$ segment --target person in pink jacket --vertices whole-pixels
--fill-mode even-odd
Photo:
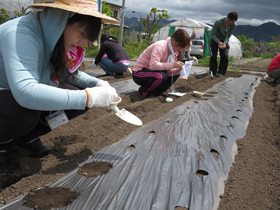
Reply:
[[[154,95],[158,96],[163,94],[180,76],[180,72],[184,64],[181,60],[182,54],[183,49],[190,47],[190,38],[186,31],[182,29],[179,29],[174,32],[172,36],[167,38],[166,40],[161,40],[154,43],[147,48],[139,57],[133,69],[133,75],[132,75],[134,82],[140,86],[138,91],[142,97],[146,98],[150,96]]]

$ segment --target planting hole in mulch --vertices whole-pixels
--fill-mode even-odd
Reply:
[[[78,173],[84,176],[89,177],[96,177],[100,175],[107,174],[109,171],[113,166],[111,163],[107,162],[93,162],[89,163],[85,163],[82,167],[79,168]]]
[[[44,187],[46,188],[30,191],[27,196],[24,197],[23,201],[23,205],[28,207],[31,208],[41,210],[46,210],[56,208],[60,208],[68,205],[74,201],[79,195],[79,193],[74,192],[67,188],[59,187],[49,188],[51,187]]]
[[[227,126],[227,127],[234,128],[234,126],[230,124],[228,125]]]
[[[154,135],[156,135],[156,132],[154,131],[150,131],[149,134]]]
[[[136,148],[135,147],[134,145],[131,145],[126,148],[129,149],[131,151],[132,151]]]
[[[210,152],[213,156],[217,158],[219,156],[219,152],[213,149],[211,149]]]
[[[214,95],[206,94],[204,94],[203,97],[214,97]]]
[[[213,91],[210,91],[206,92],[206,94],[217,94],[219,92]]]
[[[173,210],[188,210],[188,208],[180,207],[175,207],[175,209]]]
[[[208,172],[207,172],[203,170],[197,170],[196,174],[198,177],[202,177],[208,175]]]

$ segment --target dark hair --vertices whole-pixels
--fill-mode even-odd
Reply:
[[[230,12],[227,17],[231,20],[237,21],[238,19],[238,14],[235,12]]]
[[[108,41],[113,41],[117,43],[118,43],[117,38],[113,36],[112,36],[108,33],[103,33],[101,37],[101,43],[102,45],[105,41],[110,40]]]
[[[178,29],[172,34],[171,39],[174,38],[177,43],[176,45],[182,48],[186,48],[190,46],[190,43],[191,39],[187,32],[183,29]],[[180,52],[178,58],[178,60],[181,60],[182,54],[182,52]]]
[[[75,81],[78,71],[73,72],[75,73],[70,73],[67,68],[67,66],[65,60],[65,50],[63,34],[62,34],[57,42],[51,55],[50,61],[50,65],[53,69],[52,73],[51,74],[51,79],[52,79],[54,75],[60,83],[63,83],[71,78]],[[102,19],[91,16],[83,15],[77,13],[72,17],[68,20],[67,25],[72,25],[76,23],[80,23],[79,27],[82,27],[86,25],[86,27],[85,32],[87,36],[85,37],[91,42],[95,41],[98,37],[100,31],[101,25],[101,20]],[[78,68],[82,71],[85,67],[83,63],[82,62],[82,65]]]
[[[110,35],[109,33],[103,33],[101,37],[101,44],[104,42],[109,39]]]

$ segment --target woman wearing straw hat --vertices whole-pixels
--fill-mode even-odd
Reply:
[[[74,118],[84,113],[93,106],[102,107],[108,106],[117,96],[116,90],[105,81],[90,76],[79,70],[84,54],[84,49],[80,46],[86,39],[93,41],[97,39],[101,26],[101,22],[120,23],[114,19],[98,12],[96,1],[82,0],[68,0],[60,1],[56,0],[54,3],[34,4],[28,7],[44,9],[41,11],[8,21],[0,26],[0,174],[6,174],[9,168],[6,158],[5,145],[13,140],[40,157],[47,154],[50,150],[41,143],[40,136],[45,134]]]

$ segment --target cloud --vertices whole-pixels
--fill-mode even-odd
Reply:
[[[280,5],[279,0],[245,0],[247,1],[241,0],[195,0],[149,0],[126,0],[125,3],[126,10],[125,11],[125,17],[139,17],[137,14],[133,14],[132,11],[134,10],[141,13],[141,17],[146,17],[152,7],[156,7],[158,9],[163,9],[167,10],[171,20],[177,20],[183,18],[189,18],[194,19],[200,21],[204,23],[208,23],[213,24],[218,17],[227,16],[228,13],[232,11],[236,11],[239,16],[237,23],[240,25],[259,25],[270,21],[280,25],[280,17],[279,13],[280,9]],[[107,2],[116,3],[114,4],[122,5],[123,0],[108,0]]]

